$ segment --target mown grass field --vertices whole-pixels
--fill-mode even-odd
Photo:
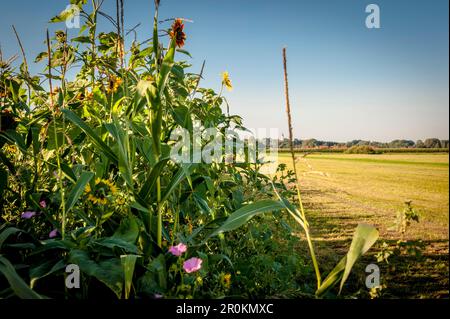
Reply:
[[[403,209],[405,201],[412,200],[414,206],[420,213],[420,223],[412,223],[406,234],[405,239],[411,241],[422,240],[425,245],[423,257],[404,255],[391,258],[389,266],[379,265],[385,271],[384,282],[388,284],[384,292],[386,297],[448,297],[449,209],[449,154],[393,154],[371,155],[323,154],[298,154],[297,165],[300,174],[302,191],[307,210],[313,225],[313,231],[320,255],[327,265],[327,251],[331,249],[340,251],[344,254],[348,246],[355,226],[359,223],[369,223],[375,225],[380,231],[380,242],[384,240],[392,244],[400,239],[400,235],[394,228],[398,211]],[[290,154],[279,154],[279,163],[285,163],[292,169]],[[363,260],[373,262],[377,247]],[[364,269],[360,270],[360,276],[364,277]],[[329,265],[333,264],[336,260],[330,260]]]

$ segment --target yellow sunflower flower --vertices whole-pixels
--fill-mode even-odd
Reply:
[[[107,195],[113,195],[117,194],[118,190],[116,186],[109,180],[97,178],[95,182],[95,187],[93,191],[89,183],[85,188],[85,192],[88,196],[88,200],[94,204],[103,205],[107,205],[108,201]]]
[[[119,77],[117,77],[113,75],[109,77],[109,87],[107,88],[107,92],[109,93],[113,93],[117,92],[118,89],[123,82],[123,80]]]
[[[220,280],[224,288],[229,289],[231,285],[231,274],[227,273],[228,274],[223,274],[222,272]]]
[[[223,72],[222,75],[222,84],[230,91],[234,90],[233,89],[233,86],[231,81],[229,77],[229,73],[227,72]]]

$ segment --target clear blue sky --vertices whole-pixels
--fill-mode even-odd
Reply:
[[[193,55],[193,71],[199,71],[203,59],[207,60],[204,85],[220,90],[220,72],[228,70],[235,86],[234,91],[226,94],[230,102],[232,112],[243,116],[247,127],[277,127],[286,134],[286,122],[284,109],[281,49],[287,45],[294,127],[296,137],[341,141],[360,139],[384,141],[403,138],[416,140],[431,137],[448,138],[449,132],[449,34],[449,0],[282,0],[278,1],[260,0],[161,0],[160,18],[183,17],[195,21],[186,25],[187,40],[186,47]],[[43,43],[48,20],[64,8],[69,1],[54,0],[3,1],[0,16],[0,42],[5,56],[20,52],[10,26],[15,23],[30,60],[45,48]],[[140,40],[150,38],[153,12],[153,0],[125,0],[125,21],[127,29],[142,22],[138,31]],[[365,6],[371,3],[379,4],[381,11],[381,29],[366,29],[365,24]],[[115,0],[105,0],[105,11],[115,16]],[[37,72],[41,69],[36,66],[32,70]]]

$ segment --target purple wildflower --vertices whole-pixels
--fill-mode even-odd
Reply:
[[[173,254],[175,256],[180,256],[187,251],[187,246],[185,244],[181,243],[175,246],[171,246],[169,249],[169,252]]]
[[[201,269],[201,267],[203,260],[199,258],[195,257],[192,258],[187,260],[183,263],[183,269],[188,273],[196,272],[197,271]]]
[[[21,214],[21,218],[26,219],[30,219],[36,215],[37,213],[33,211],[27,211]]]
[[[57,237],[59,233],[57,229],[52,230],[49,234],[49,238],[53,238]]]

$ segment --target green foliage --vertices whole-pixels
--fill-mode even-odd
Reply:
[[[362,145],[364,146],[353,146],[346,150],[345,153],[348,154],[380,154],[381,152],[370,146]]]
[[[230,295],[250,282],[258,282],[260,286],[252,285],[243,295],[277,294],[283,289],[292,289],[294,295],[300,295],[303,288],[296,284],[288,284],[294,277],[310,275],[310,263],[293,249],[294,237],[284,217],[293,218],[310,238],[307,219],[290,201],[296,196],[285,184],[293,181],[292,173],[281,170],[281,175],[272,179],[259,173],[263,164],[240,163],[180,164],[168,158],[173,146],[170,134],[179,127],[192,131],[194,120],[206,126],[221,128],[221,139],[225,138],[226,128],[242,127],[242,118],[221,111],[226,98],[212,90],[199,87],[201,76],[192,72],[187,62],[176,60],[178,53],[190,54],[180,49],[175,37],[165,46],[158,37],[158,13],[155,14],[154,36],[150,44],[134,42],[127,52],[122,34],[97,32],[97,20],[102,13],[94,0],[91,13],[84,0],[69,2],[76,6],[66,10],[50,21],[57,23],[71,17],[79,10],[84,23],[77,37],[70,39],[64,31],[56,31],[53,38],[48,37],[48,51],[39,54],[35,61],[46,62],[45,78],[50,86],[48,90],[41,86],[42,78],[31,76],[24,68],[14,69],[9,60],[0,63],[0,83],[2,124],[0,134],[0,192],[1,196],[0,261],[0,297],[41,298],[41,294],[56,298],[89,298],[101,293],[113,298],[153,298],[157,295],[178,298],[210,297],[217,298]],[[354,262],[372,243],[373,233],[357,230],[342,276],[341,288]],[[82,273],[82,290],[61,290],[65,266],[71,263],[78,265]],[[290,250],[277,257],[276,252],[286,246],[275,244],[261,227],[266,216],[273,224],[284,223],[277,229]],[[187,271],[182,265],[191,258],[201,258],[201,270]],[[181,256],[174,256],[168,248],[181,242],[188,246]],[[79,66],[77,74],[70,80],[66,75],[68,70]],[[245,282],[239,280],[239,267],[245,275]],[[251,244],[253,255],[249,260],[246,256]],[[279,276],[275,285],[271,276]],[[58,289],[51,288],[56,281]],[[314,289],[307,287],[309,295]]]

